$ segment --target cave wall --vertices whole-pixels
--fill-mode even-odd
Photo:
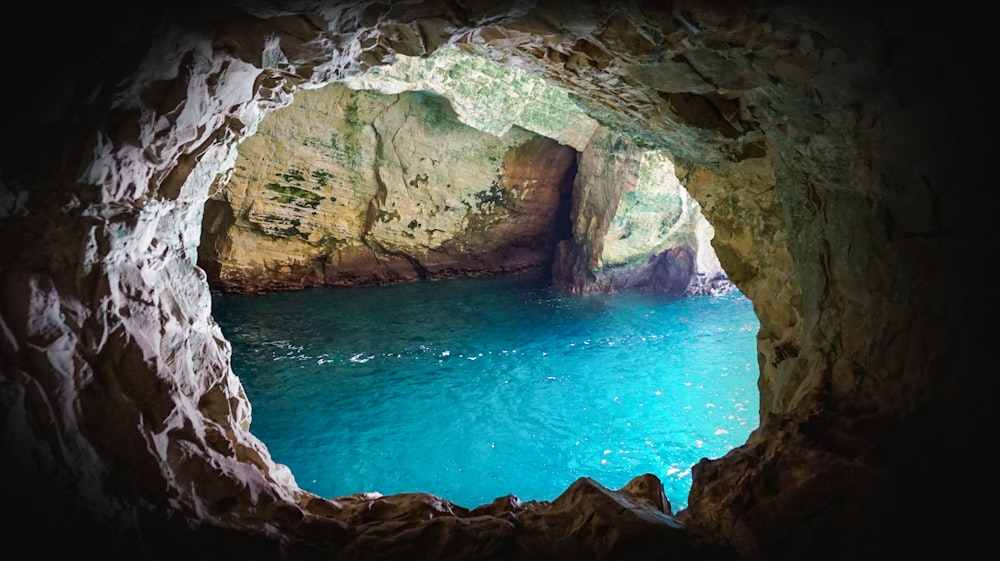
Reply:
[[[645,289],[676,297],[732,290],[710,244],[715,232],[676,177],[673,164],[663,153],[638,149],[598,124],[559,90],[515,67],[503,66],[453,47],[440,49],[427,58],[401,56],[390,66],[381,66],[321,88],[300,90],[289,108],[266,115],[250,138],[241,141],[233,168],[213,185],[204,218],[198,265],[208,273],[211,287],[226,291],[249,293],[274,292],[318,285],[354,286],[550,269],[557,244],[561,245],[554,275],[556,282],[578,293]],[[585,172],[578,175],[575,149],[580,150]],[[594,214],[608,215],[593,223]]]
[[[44,75],[62,85],[4,97],[11,114],[0,167],[2,424],[4,498],[19,509],[8,534],[43,553],[71,542],[77,551],[125,552],[150,559],[210,550],[220,558],[352,558],[380,550],[385,558],[612,558],[615,553],[641,557],[722,558],[695,545],[704,541],[744,558],[831,559],[946,544],[959,556],[982,540],[982,522],[957,518],[970,503],[978,477],[961,475],[949,490],[950,511],[930,518],[926,486],[953,457],[977,450],[976,428],[986,425],[982,359],[986,307],[965,280],[985,278],[975,240],[986,239],[981,145],[969,124],[979,122],[965,96],[980,89],[981,19],[958,10],[927,13],[873,3],[824,7],[775,2],[648,5],[318,4],[306,6],[220,3],[194,10],[121,8],[82,30],[79,8],[20,16],[47,22],[49,34],[29,51],[39,60],[54,61]],[[679,176],[717,232],[714,242],[721,264],[759,312],[761,426],[744,447],[696,466],[689,509],[674,516],[651,489],[611,492],[584,481],[551,505],[498,504],[470,513],[423,496],[329,501],[303,493],[250,431],[251,407],[229,365],[229,346],[211,316],[206,275],[196,264],[202,214],[212,184],[233,167],[238,141],[251,134],[265,112],[289,105],[296,88],[330,82],[391,60],[393,53],[424,57],[445,42],[527,70],[565,88],[593,119],[633,144],[671,153]],[[42,520],[60,540],[34,540]]]
[[[321,88],[297,92],[292,106],[264,117],[254,136],[241,143],[232,173],[216,184],[206,207],[199,265],[210,273],[210,284],[225,291],[259,293],[322,285],[351,286],[521,272],[547,267],[562,232],[559,219],[566,220],[563,200],[568,201],[576,156],[574,149],[514,126],[498,137],[460,123],[446,98],[413,91],[390,95],[367,90],[353,91],[338,83]]]

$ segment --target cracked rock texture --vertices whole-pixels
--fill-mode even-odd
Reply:
[[[24,5],[13,20],[26,34],[3,38],[12,63],[3,96],[7,119],[0,154],[0,432],[6,547],[44,557],[69,554],[140,559],[841,559],[892,558],[937,550],[957,559],[978,554],[988,534],[980,505],[990,476],[971,468],[990,441],[979,434],[989,423],[984,358],[990,293],[982,294],[990,189],[981,165],[990,160],[976,132],[988,128],[986,17],[957,3],[921,9],[869,3],[714,2],[620,3],[480,2],[258,2],[177,6]],[[753,302],[759,318],[760,428],[728,455],[695,464],[689,507],[674,514],[653,477],[642,474],[620,491],[581,479],[551,503],[523,503],[510,496],[468,510],[427,495],[319,497],[305,493],[251,432],[252,408],[229,364],[230,346],[211,316],[208,276],[197,264],[206,204],[223,177],[237,174],[238,148],[273,110],[288,107],[298,93],[359,76],[402,55],[424,58],[447,44],[558,85],[604,132],[627,145],[620,165],[641,175],[639,162],[624,157],[631,149],[663,153],[716,232],[711,244],[728,276]],[[601,189],[573,200],[571,237],[621,229],[610,206],[629,201],[625,185],[618,195]],[[573,244],[558,249],[558,269],[577,279],[614,254],[615,244]],[[592,173],[600,164],[571,143],[581,154],[580,173]],[[410,224],[366,220],[373,230]]]

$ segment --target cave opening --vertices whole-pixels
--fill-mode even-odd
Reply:
[[[691,464],[741,445],[757,424],[756,317],[749,301],[730,284],[711,247],[712,229],[677,178],[670,158],[592,128],[586,146],[569,146],[566,132],[589,120],[580,110],[558,126],[531,116],[550,113],[529,108],[501,127],[475,114],[476,103],[509,106],[508,98],[466,99],[461,80],[429,92],[414,89],[435,79],[433,75],[408,78],[407,88],[362,80],[297,93],[295,103],[268,115],[242,144],[231,174],[221,177],[205,206],[198,260],[213,287],[214,314],[233,346],[233,366],[254,406],[254,428],[280,464],[290,465],[302,488],[328,498],[372,491],[384,494],[425,491],[473,508],[510,492],[526,500],[551,500],[578,477],[592,477],[616,489],[643,472],[659,476],[675,509],[686,507]],[[616,215],[606,217],[598,239],[581,235],[588,196],[619,196]],[[451,77],[463,63],[488,76],[505,72],[474,58],[448,62]],[[502,335],[536,334],[494,345]],[[454,399],[485,393],[486,402]],[[532,83],[549,102],[557,95]],[[582,273],[578,262],[598,261]],[[584,360],[581,349],[600,349]]]
[[[243,9],[232,3],[165,21],[152,4],[129,10],[41,10],[45,38],[12,47],[39,69],[40,89],[9,87],[12,122],[3,154],[3,452],[9,504],[17,506],[10,547],[62,548],[154,558],[211,555],[214,559],[359,557],[391,546],[401,559],[431,558],[423,552],[462,551],[462,559],[502,559],[524,550],[534,559],[599,557],[612,550],[701,559],[682,549],[691,539],[635,500],[581,485],[563,503],[537,510],[496,508],[487,517],[439,510],[405,499],[334,503],[301,495],[249,430],[250,405],[229,366],[228,343],[210,316],[208,285],[192,259],[209,184],[235,139],[245,138],[260,108],[283,106],[289,93],[403,52],[428,53],[448,42],[530,67],[572,87],[605,124],[671,150],[719,234],[718,256],[758,309],[762,425],[747,444],[697,471],[692,507],[679,521],[698,535],[755,559],[882,557],[939,543],[946,549],[974,550],[982,519],[925,516],[923,493],[946,459],[978,439],[985,402],[980,365],[982,298],[956,286],[955,277],[976,278],[983,262],[972,255],[983,228],[982,143],[973,135],[976,105],[963,102],[979,82],[969,64],[978,52],[971,20],[868,4],[851,11],[790,9],[790,4],[650,6],[452,3],[394,4],[365,2],[364,9],[299,12],[256,1]],[[975,477],[964,477],[950,498],[974,497]],[[964,41],[927,42],[950,33]]]

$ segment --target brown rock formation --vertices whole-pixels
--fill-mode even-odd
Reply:
[[[298,93],[292,106],[264,117],[253,136],[242,142],[231,174],[222,175],[206,205],[198,265],[208,272],[210,285],[231,292],[273,292],[315,285],[364,285],[517,272],[550,268],[558,242],[563,249],[553,277],[574,292],[649,290],[679,296],[732,288],[710,246],[713,231],[663,155],[636,147],[593,123],[586,138],[574,133],[592,120],[567,101],[549,108],[556,117],[531,112],[522,97],[557,104],[556,90],[508,73],[505,67],[450,49],[427,60],[433,71],[417,68],[428,76],[415,77],[409,60],[366,78],[364,85],[389,89],[436,87],[440,94],[409,90],[384,96],[376,90],[354,91],[339,83]],[[567,137],[583,147],[583,173],[576,174],[576,151],[555,141]],[[475,127],[461,123],[451,104],[458,104]],[[546,130],[554,139],[533,134],[518,125]],[[520,110],[515,124],[505,112]],[[469,106],[480,95],[483,107]]]
[[[199,263],[210,273],[210,282],[228,291],[265,292],[314,285],[356,285],[517,272],[548,266],[558,239],[569,234],[559,230],[561,201],[568,200],[576,150],[515,127],[499,138],[462,124],[452,115],[446,99],[421,93],[383,95],[368,91],[352,91],[337,83],[323,88],[298,92],[293,106],[264,118],[254,136],[241,143],[232,175],[222,179],[206,208]]]
[[[12,68],[4,99],[10,115],[0,159],[0,358],[0,439],[8,546],[42,556],[70,553],[136,558],[289,559],[711,559],[856,559],[944,549],[957,558],[978,554],[987,535],[977,507],[989,478],[967,468],[969,459],[989,443],[978,434],[986,424],[984,298],[962,280],[985,278],[976,246],[985,236],[984,146],[966,128],[981,127],[983,17],[950,4],[928,13],[871,3],[812,6],[789,3],[554,4],[434,2],[391,4],[302,3],[276,7],[262,3],[203,3],[198,10],[133,6],[118,12],[61,13],[50,7],[19,12],[33,38],[4,50],[28,63]],[[722,265],[759,313],[761,425],[748,442],[720,459],[696,465],[688,510],[673,514],[661,508],[649,482],[610,492],[584,479],[553,503],[518,507],[510,498],[465,513],[425,495],[327,500],[304,493],[249,430],[251,407],[229,365],[229,346],[212,318],[206,274],[195,266],[204,206],[218,177],[232,172],[236,147],[268,111],[288,105],[294,92],[340,80],[400,54],[424,56],[446,42],[550,79],[568,91],[603,127],[628,141],[672,154],[680,177],[716,230],[715,245]],[[610,218],[597,202],[580,201],[577,210],[597,224]],[[594,254],[571,256],[570,268],[588,268]]]

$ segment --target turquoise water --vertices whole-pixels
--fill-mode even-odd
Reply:
[[[568,295],[531,276],[410,283],[368,288],[315,288],[269,296],[214,295],[213,314],[233,348],[233,369],[242,380],[253,408],[251,431],[267,445],[275,461],[289,466],[302,488],[328,498],[369,491],[384,493],[429,492],[470,509],[511,493],[523,500],[553,500],[579,477],[589,477],[614,490],[647,471],[660,477],[675,512],[687,507],[691,466],[704,457],[715,458],[744,443],[758,423],[756,336],[759,324],[749,301],[740,292],[670,301],[657,294]]]

